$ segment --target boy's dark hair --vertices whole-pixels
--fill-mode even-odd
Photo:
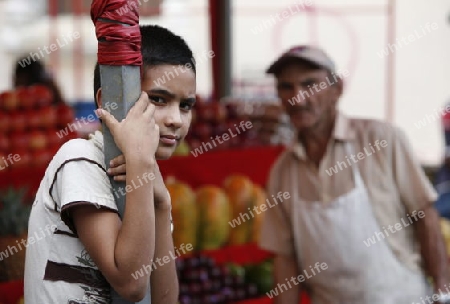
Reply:
[[[167,29],[156,25],[140,25],[141,39],[141,48],[143,64],[144,69],[150,66],[161,65],[182,65],[192,69],[196,74],[195,61],[191,50],[183,38],[173,33]],[[100,81],[100,70],[97,62],[94,72],[94,98],[98,90],[101,86]]]

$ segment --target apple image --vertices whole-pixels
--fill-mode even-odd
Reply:
[[[209,123],[203,122],[197,122],[192,128],[192,132],[199,140],[204,141],[210,141],[210,137],[212,136],[212,127]]]
[[[40,168],[45,167],[49,164],[53,157],[53,156],[52,152],[48,149],[43,149],[36,151],[32,152],[32,158],[31,165],[36,168]]]
[[[17,96],[19,107],[23,109],[32,109],[35,105],[35,98],[29,87],[21,87],[17,89]]]
[[[2,112],[0,112],[0,133],[4,134],[8,132],[10,127],[10,120],[9,115],[6,114]]]
[[[29,87],[29,92],[33,95],[35,100],[34,100],[36,107],[43,107],[52,104],[53,100],[53,94],[52,92],[47,86],[43,85],[34,85]]]
[[[223,123],[215,123],[212,128],[212,132],[214,137],[218,135],[220,137],[222,137],[222,135],[228,132],[227,127],[227,125]]]
[[[9,137],[10,139],[10,146],[12,150],[27,150],[29,143],[29,135],[26,133],[21,131],[17,131],[12,133],[11,133]]]
[[[27,127],[27,120],[25,114],[26,113],[18,112],[18,111],[10,114],[10,117],[9,121],[10,125],[10,131],[16,132],[19,131],[24,131]]]
[[[7,172],[10,168],[10,166],[6,167],[3,160],[8,158],[6,157],[8,156],[4,151],[3,153],[0,149],[0,166],[1,164],[0,171],[0,176],[3,173]]]
[[[45,131],[46,136],[47,140],[47,143],[49,147],[56,147],[58,148],[63,144],[64,140],[64,136],[60,137],[58,135],[59,130],[55,128],[50,128]]]
[[[5,91],[0,94],[0,104],[3,109],[9,112],[9,111],[13,111],[17,109],[19,105],[19,104],[16,91]]]
[[[44,132],[39,130],[35,130],[31,132],[29,136],[29,148],[34,151],[39,150],[45,149],[47,146],[47,138]]]
[[[0,151],[6,152],[5,153],[9,151],[10,145],[10,141],[8,137],[3,133],[0,133]]]
[[[57,125],[58,116],[57,118],[58,113],[56,108],[51,106],[46,106],[38,111],[41,121],[41,127],[44,128],[51,128]]]
[[[227,115],[229,119],[237,119],[239,115],[238,114],[238,105],[234,103],[229,103],[227,104],[226,105]]]
[[[62,104],[57,107],[57,123],[59,128],[63,128],[67,127],[68,124],[73,122],[75,119],[75,113],[73,109],[69,106],[65,104]]]
[[[215,102],[210,104],[210,106],[213,113],[213,121],[216,123],[220,123],[224,122],[227,118],[228,117],[228,113],[226,108],[222,103],[218,102]]]
[[[28,124],[28,128],[31,129],[37,129],[41,127],[41,117],[38,111],[39,110],[31,110],[24,113],[25,116]]]
[[[25,149],[14,149],[10,152],[14,155],[19,155],[20,159],[12,165],[11,164],[11,169],[29,169],[32,159],[31,153]]]
[[[214,120],[214,111],[212,107],[211,107],[209,103],[199,103],[197,104],[196,105],[196,117],[197,121],[199,121],[210,122]]]

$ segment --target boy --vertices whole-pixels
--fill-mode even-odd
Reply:
[[[76,139],[68,142],[59,150],[48,167],[37,194],[30,217],[28,234],[32,234],[48,224],[57,226],[52,234],[27,247],[25,278],[25,300],[27,304],[58,303],[110,303],[110,289],[114,288],[124,300],[139,301],[143,298],[148,287],[151,273],[152,303],[176,304],[178,295],[178,286],[174,259],[154,269],[149,267],[154,261],[170,255],[174,251],[171,233],[170,212],[170,197],[161,176],[155,159],[168,159],[186,135],[191,121],[191,109],[195,102],[196,85],[195,74],[195,65],[191,51],[182,38],[159,26],[142,26],[141,30],[143,62],[142,94],[125,119],[119,122],[107,112],[101,109],[97,110],[98,116],[106,123],[123,155],[112,161],[108,170],[104,162],[103,149],[103,136],[99,131],[92,135],[89,140]],[[117,180],[126,180],[126,207],[122,220],[118,215],[114,197],[123,193],[113,193],[106,173],[114,175]],[[98,65],[94,77],[94,87],[98,108],[102,106],[101,89]],[[176,76],[168,79],[164,76],[169,73],[175,74],[177,69]]]

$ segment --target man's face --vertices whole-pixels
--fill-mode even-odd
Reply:
[[[310,130],[323,124],[334,118],[336,110],[336,104],[341,94],[342,88],[342,81],[338,81],[338,77],[323,69],[314,68],[307,64],[303,63],[293,63],[283,68],[277,76],[276,82],[278,95],[295,129],[300,133]]]
[[[156,107],[154,115],[155,121],[159,127],[160,133],[160,139],[158,148],[156,154],[156,159],[168,159],[172,155],[176,148],[185,137],[190,126],[192,115],[191,110],[196,100],[196,77],[192,70],[180,65],[158,65],[146,69],[142,83],[142,91],[147,92],[150,100]]]

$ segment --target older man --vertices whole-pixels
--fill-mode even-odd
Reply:
[[[267,72],[275,76],[278,94],[296,132],[296,143],[281,155],[272,168],[267,189],[269,195],[287,191],[292,198],[266,211],[262,229],[261,247],[275,254],[274,274],[276,291],[275,304],[298,304],[300,287],[308,291],[314,304],[374,304],[445,303],[450,293],[446,251],[438,223],[438,216],[433,206],[436,195],[413,153],[404,134],[397,128],[377,120],[348,118],[338,111],[337,105],[343,91],[343,76],[337,74],[333,61],[320,49],[310,46],[300,46],[290,49],[271,65]]]

